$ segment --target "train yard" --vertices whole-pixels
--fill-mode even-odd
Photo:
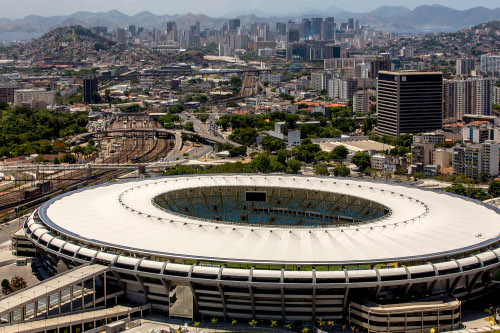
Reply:
[[[84,186],[101,184],[122,177],[131,170],[83,170],[54,171],[37,173],[31,172],[15,172],[4,175],[11,179],[0,188],[0,219],[7,220],[13,218],[19,210],[23,211],[28,208],[39,204],[55,195]],[[144,163],[153,162],[168,155],[173,146],[170,139],[158,138],[152,135],[137,133],[111,133],[106,135],[96,135],[93,139],[101,148],[100,152],[83,160],[86,164],[90,162],[94,165],[103,164],[111,164],[122,165],[132,163]],[[119,117],[108,123],[109,129],[161,128],[160,124],[146,116],[127,116]]]

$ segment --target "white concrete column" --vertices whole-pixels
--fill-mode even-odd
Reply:
[[[96,284],[95,277],[94,275],[92,279],[93,287],[93,306],[95,309],[96,305]]]

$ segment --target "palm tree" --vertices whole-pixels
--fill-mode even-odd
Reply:
[[[249,322],[249,325],[255,328],[255,326],[256,326],[258,322],[254,319],[253,320]]]
[[[334,325],[334,321],[328,321],[327,323],[329,326],[330,333]]]

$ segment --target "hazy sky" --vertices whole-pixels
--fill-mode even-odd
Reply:
[[[196,14],[201,13],[213,16],[224,16],[243,11],[257,11],[271,15],[281,14],[293,14],[311,10],[319,11],[331,7],[339,7],[354,12],[364,12],[372,10],[382,5],[403,5],[412,9],[416,6],[424,4],[439,4],[458,9],[467,9],[474,6],[482,6],[490,8],[500,7],[500,0],[359,0],[247,0],[133,0],[0,0],[0,17],[13,19],[33,14],[44,16],[61,15],[70,14],[77,11],[87,11],[96,12],[116,9],[128,14],[133,14],[146,10],[150,11],[156,14],[182,14],[190,12]]]

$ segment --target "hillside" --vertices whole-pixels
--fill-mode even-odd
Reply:
[[[15,47],[10,49],[12,55],[18,58],[26,58],[40,60],[49,57],[56,61],[68,61],[75,62],[83,60],[90,54],[97,54],[99,50],[110,51],[119,46],[115,43],[93,33],[89,30],[80,26],[70,26],[57,28],[36,39],[22,47]]]

